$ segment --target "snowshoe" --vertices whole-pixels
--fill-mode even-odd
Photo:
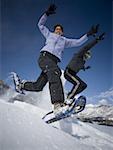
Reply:
[[[66,110],[68,111],[64,111],[66,112],[61,114],[62,115],[56,116],[54,115],[53,111],[50,112],[45,115],[42,119],[44,119],[45,122],[49,124],[60,120],[66,118],[71,117],[71,116],[80,112],[84,110],[86,103],[86,97],[85,96],[81,96],[77,99],[75,99],[75,101],[71,104],[73,105],[69,106],[70,107]]]
[[[15,91],[21,94],[24,94],[22,87],[22,83],[19,76],[14,72],[11,72],[11,75],[14,83],[15,89]]]

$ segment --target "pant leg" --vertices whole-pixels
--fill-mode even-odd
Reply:
[[[25,82],[24,84],[24,88],[23,89],[27,91],[33,91],[37,92],[42,91],[48,80],[47,77],[47,75],[42,71],[40,75],[36,81],[34,82]]]
[[[84,90],[87,86],[87,84],[80,79],[74,72],[68,69],[66,69],[64,73],[65,78],[70,82],[74,85],[73,86],[71,90],[68,94],[67,98],[71,99],[75,97],[74,96],[78,94]]]
[[[49,87],[51,98],[51,103],[53,104],[58,102],[59,103],[65,102],[64,101],[64,95],[62,83],[60,76],[61,78],[61,71],[57,64],[58,63],[56,63],[51,59],[47,56],[42,54],[42,55],[39,60],[39,65],[42,70],[47,76],[49,83]]]
[[[50,91],[51,99],[52,104],[59,102],[57,103],[63,103],[64,101],[64,93],[62,83],[60,76],[61,76],[61,72],[59,68],[57,67],[53,67],[55,68],[49,69],[51,70],[47,72],[48,79],[49,83],[49,87]]]
[[[73,71],[67,68],[66,68],[64,72],[64,75],[65,79],[74,85],[76,85],[76,82],[75,77],[76,73]]]
[[[87,84],[84,82],[76,75],[75,77],[76,79],[79,83],[78,87],[77,84],[73,86],[71,90],[68,94],[68,97],[72,99],[76,96],[74,95],[76,95],[80,93],[87,88]]]

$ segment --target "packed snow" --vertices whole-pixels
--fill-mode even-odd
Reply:
[[[33,150],[37,149],[42,150],[56,150],[60,149],[65,150],[71,149],[72,150],[76,147],[81,150],[82,149],[84,148],[84,150],[94,148],[92,149],[96,149],[91,146],[87,146],[84,144],[81,145],[81,142],[77,139],[74,138],[68,134],[65,133],[57,129],[52,127],[53,126],[48,125],[39,117],[38,112],[40,112],[40,109],[36,108],[35,111],[35,113],[29,111],[30,106],[27,107],[27,106],[22,109],[12,104],[8,104],[1,102],[0,103],[0,130],[1,128],[0,140],[1,150]]]
[[[50,124],[46,124],[42,118],[48,111],[51,111],[52,107],[51,103],[50,102],[50,96],[49,94],[48,83],[42,92],[37,93],[31,92],[27,92],[26,95],[21,95],[17,94],[14,90],[10,89],[3,95],[0,96],[0,150],[112,150],[113,148],[113,127],[101,126],[82,122],[76,119],[76,117],[66,119]],[[90,108],[87,113],[90,114],[90,109],[92,110],[94,105],[90,105]],[[63,80],[63,83],[65,83],[65,80]]]
[[[66,121],[63,125],[63,121],[61,127],[57,124],[51,125],[46,124],[41,118],[45,112],[42,109],[23,102],[15,102],[14,104],[10,104],[0,100],[0,130],[1,128],[0,140],[1,150],[33,150],[37,149],[42,150],[60,150],[58,149],[67,150],[76,150],[74,149],[81,150],[101,150],[99,149],[105,150],[107,149],[112,150],[113,148],[113,137],[108,134],[93,127],[88,124],[83,123],[79,121],[75,120],[75,122],[70,120]],[[68,130],[69,126],[72,128],[72,133],[69,133]],[[66,124],[71,124],[67,127],[67,132],[66,129]],[[62,130],[63,126],[64,125],[65,130]]]

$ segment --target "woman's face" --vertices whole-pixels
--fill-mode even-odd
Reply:
[[[59,35],[63,35],[63,32],[60,26],[57,26],[55,29],[54,33],[58,34]]]

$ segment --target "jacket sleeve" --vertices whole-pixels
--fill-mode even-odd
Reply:
[[[80,46],[85,43],[88,39],[87,34],[86,34],[79,39],[70,39],[66,38],[65,41],[65,48],[68,48]]]
[[[47,15],[45,14],[43,15],[42,16],[37,24],[39,28],[39,29],[45,38],[47,38],[50,32],[49,30],[45,25],[45,23],[47,19]]]
[[[82,56],[89,50],[93,47],[99,42],[97,41],[99,40],[95,39],[94,40],[90,42],[82,48],[81,48],[78,53],[81,57]]]

